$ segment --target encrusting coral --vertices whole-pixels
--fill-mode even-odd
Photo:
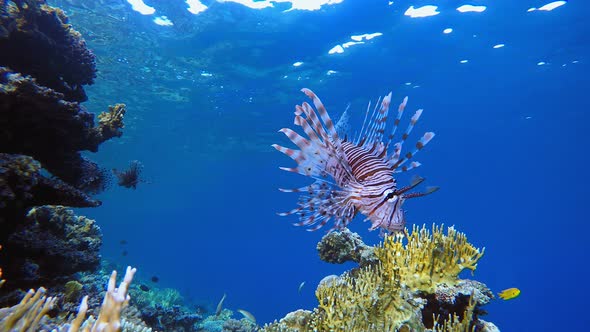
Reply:
[[[321,260],[331,263],[341,264],[347,261],[353,261],[358,263],[361,266],[377,262],[377,259],[374,253],[375,248],[365,244],[357,233],[354,233],[347,229],[343,229],[335,232],[331,232],[324,236],[318,244],[316,248],[319,254]]]
[[[30,209],[25,219],[16,225],[4,225],[3,229],[7,229],[11,226],[10,232],[0,233],[0,242],[5,244],[5,249],[0,256],[4,259],[4,267],[6,274],[11,276],[2,295],[19,288],[25,289],[43,287],[51,288],[71,280],[74,274],[83,271],[91,271],[97,268],[100,262],[100,247],[102,243],[102,232],[94,220],[82,216],[78,216],[71,210],[62,206],[43,206]]]
[[[83,101],[88,99],[81,85],[92,84],[96,75],[95,55],[87,48],[83,38],[68,22],[68,18],[62,10],[47,5],[45,0],[21,0],[19,1],[0,1],[0,47],[0,64],[8,67],[21,73],[35,77],[39,83],[63,94],[68,101]]]
[[[464,269],[476,270],[478,260],[483,256],[483,251],[470,244],[464,234],[456,231],[453,227],[448,227],[445,235],[443,226],[433,225],[432,230],[422,227],[413,226],[412,231],[386,236],[383,243],[374,250],[378,261],[347,272],[341,276],[326,278],[321,282],[316,291],[319,304],[314,311],[305,315],[306,326],[294,328],[285,324],[283,320],[265,326],[263,331],[366,331],[489,331],[494,324],[486,325],[476,316],[480,313],[479,306],[486,304],[493,296],[486,286],[475,281],[457,279],[459,274]]]

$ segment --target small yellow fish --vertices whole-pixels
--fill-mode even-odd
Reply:
[[[509,288],[504,290],[499,293],[498,294],[499,297],[505,300],[508,300],[513,299],[519,296],[521,292],[518,288]]]
[[[254,316],[249,312],[245,310],[241,309],[236,310],[241,313],[244,317],[253,323],[256,324],[256,320]]]

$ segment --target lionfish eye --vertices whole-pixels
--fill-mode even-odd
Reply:
[[[395,191],[391,191],[386,195],[386,199],[389,200],[395,198],[396,198],[396,196]]]

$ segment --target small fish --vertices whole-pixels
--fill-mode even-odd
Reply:
[[[139,287],[142,291],[147,292],[149,291],[149,287],[143,284],[140,284]]]
[[[241,309],[236,310],[241,313],[244,317],[245,318],[255,324],[256,324],[256,320],[254,316],[249,312],[245,310]]]
[[[505,300],[508,300],[513,299],[519,296],[521,292],[518,288],[509,288],[504,290],[499,293],[498,294],[499,297]]]
[[[223,303],[226,297],[226,294],[224,293],[223,297],[222,297],[217,306],[215,314],[217,316],[219,316],[222,311],[223,307]]]
[[[301,193],[297,208],[279,215],[284,216],[296,214],[300,217],[297,226],[309,226],[308,231],[316,231],[332,219],[335,223],[329,231],[345,228],[359,212],[371,222],[370,230],[381,228],[389,233],[403,230],[406,222],[402,206],[406,200],[431,194],[439,188],[428,188],[423,192],[410,192],[425,179],[418,181],[403,187],[398,186],[396,179],[397,173],[405,172],[420,166],[419,162],[413,160],[416,154],[426,146],[436,134],[427,131],[410,151],[402,152],[402,147],[423,112],[420,108],[412,117],[404,133],[394,143],[394,137],[407,102],[407,96],[399,106],[393,124],[386,134],[386,128],[392,93],[385,96],[377,102],[372,112],[367,108],[364,121],[357,138],[350,139],[341,136],[320,99],[310,89],[301,89],[312,101],[314,108],[307,101],[296,107],[294,124],[302,128],[304,136],[289,128],[280,129],[299,149],[293,149],[274,144],[274,148],[288,156],[296,162],[298,166],[291,168],[281,166],[282,170],[293,172],[313,178],[315,182],[305,187],[294,189],[280,189],[280,191]]]
[[[128,251],[127,250],[123,250],[125,251],[122,251],[121,255],[124,257],[128,255]]]
[[[159,277],[155,276],[152,276],[151,279],[151,281],[155,283],[159,282]]]
[[[120,245],[126,245],[128,243],[127,240],[123,240],[125,239],[121,240],[120,241]]]
[[[301,293],[302,289],[304,286],[305,285],[305,281],[301,282],[301,283],[298,288],[298,293]]]

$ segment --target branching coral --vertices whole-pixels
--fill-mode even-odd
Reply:
[[[53,330],[59,332],[95,332],[99,331],[110,332],[120,331],[122,326],[120,314],[122,309],[127,305],[130,298],[128,294],[128,289],[136,271],[135,268],[128,267],[122,282],[116,288],[116,270],[111,275],[105,296],[98,316],[95,320],[91,315],[88,319],[85,319],[88,308],[87,301],[87,296],[82,299],[77,316],[70,322],[54,328]],[[20,303],[12,307],[0,309],[0,331],[29,331],[46,330],[40,328],[44,317],[48,311],[52,309],[56,301],[56,297],[45,297],[45,288],[39,288],[37,291],[31,290],[27,293]]]
[[[39,324],[43,317],[54,305],[56,301],[56,297],[46,297],[45,294],[46,290],[43,288],[39,288],[36,292],[32,289],[28,291],[20,303],[10,308],[0,309],[0,331],[36,331]]]
[[[460,272],[465,269],[476,270],[477,262],[484,254],[484,249],[480,250],[469,243],[464,233],[458,232],[452,227],[448,227],[446,236],[443,230],[444,226],[433,225],[431,233],[424,225],[421,229],[415,224],[411,233],[405,232],[407,242],[404,246],[404,236],[399,234],[386,237],[381,248],[377,248],[375,253],[386,269],[399,271],[402,285],[412,289],[429,292],[433,292],[436,284],[443,283],[454,285]]]
[[[117,275],[116,270],[112,272],[101,309],[97,319],[92,325],[88,324],[82,327],[81,331],[85,332],[88,331],[92,332],[99,331],[112,332],[119,331],[121,326],[121,319],[120,314],[122,309],[128,304],[130,297],[128,294],[128,289],[136,271],[137,270],[128,266],[123,280],[117,288],[116,285],[116,279]],[[87,306],[84,305],[87,300],[86,296],[82,301],[81,307],[76,318],[77,322],[81,316],[85,316]],[[77,331],[77,329],[73,329],[73,331]]]
[[[97,127],[94,130],[96,139],[99,143],[107,140],[114,137],[120,137],[122,133],[121,129],[125,127],[123,122],[126,111],[126,104],[119,103],[113,106],[109,106],[109,111],[100,113],[98,117],[99,122]]]
[[[312,330],[323,331],[394,331],[404,322],[409,320],[416,308],[405,299],[402,293],[399,278],[395,275],[397,271],[385,271],[383,264],[360,268],[354,275],[349,273],[325,285],[320,285],[316,291],[316,295],[319,301],[319,306],[314,312],[311,324]]]

